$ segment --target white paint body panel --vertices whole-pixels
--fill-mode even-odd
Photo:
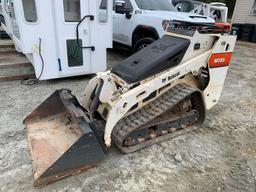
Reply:
[[[129,19],[123,14],[118,14],[113,11],[113,40],[116,42],[132,47],[132,39],[133,33],[137,26],[146,26],[155,29],[158,34],[159,38],[161,38],[165,33],[165,32],[162,26],[162,22],[165,20],[171,21],[176,20],[195,23],[215,23],[215,20],[209,17],[203,18],[192,18],[189,16],[200,16],[200,15],[193,13],[188,13],[173,11],[164,11],[156,10],[152,11],[148,10],[141,10],[137,5],[134,0],[130,0],[131,3],[133,7],[132,17]]]
[[[114,75],[109,71],[102,73],[98,73],[96,77],[90,82],[85,92],[85,108],[88,108],[92,92],[97,84],[97,81],[103,80],[103,86],[99,98],[102,105],[109,106],[109,111],[106,122],[104,138],[106,146],[111,146],[111,137],[112,131],[115,126],[128,112],[134,105],[142,101],[155,91],[160,89],[171,83],[173,87],[177,81],[182,81],[181,77],[189,74],[198,75],[201,68],[209,68],[209,83],[203,93],[204,94],[205,106],[208,109],[212,108],[219,100],[225,81],[228,67],[210,68],[209,64],[209,60],[212,54],[221,53],[232,53],[234,49],[236,38],[236,36],[213,34],[201,34],[196,31],[193,37],[170,33],[169,35],[180,37],[190,40],[190,45],[180,64],[161,73],[153,76],[140,82],[140,85],[133,88],[133,86],[125,83],[125,81]],[[121,88],[119,93],[115,94],[117,91],[115,86],[113,86],[113,82],[118,83]],[[194,49],[195,43],[200,43],[200,50]]]
[[[8,5],[6,0],[2,0],[1,3],[0,7],[1,6],[0,10],[1,12],[0,14],[4,17],[5,23],[4,25],[2,22],[2,28],[8,33],[11,38],[12,36],[12,26],[10,17],[8,15],[7,10],[8,12],[8,8],[7,4]]]
[[[205,98],[206,102],[206,106],[208,110],[218,103],[220,97],[223,89],[226,77],[228,70],[229,67],[220,67],[218,68],[211,68],[209,69],[210,75],[210,81],[208,86],[204,91]],[[220,36],[218,41],[216,42],[214,46],[211,54],[218,53],[224,53],[229,52],[233,53],[235,47],[236,37],[237,36],[233,36],[229,35],[231,36]],[[229,48],[227,49],[226,45],[229,45]],[[224,46],[223,42],[227,43]]]
[[[66,40],[71,39],[76,41],[76,27],[79,22],[65,22],[63,0],[35,0],[37,12],[38,21],[34,23],[30,23],[25,20],[22,0],[15,0],[13,3],[14,12],[16,16],[16,19],[11,18],[8,14],[4,14],[7,24],[5,29],[11,36],[14,42],[16,49],[26,55],[30,62],[33,64],[37,79],[39,77],[42,71],[42,65],[43,63],[39,53],[39,38],[41,38],[41,52],[44,62],[44,68],[40,80],[52,79],[90,74],[106,70],[107,66],[107,60],[106,49],[112,47],[112,1],[108,1],[108,6],[107,21],[104,23],[99,22],[99,8],[98,1],[94,0],[80,0],[80,5],[81,19],[86,15],[92,15],[96,18],[92,21],[88,18],[86,18],[79,28],[79,33],[83,46],[95,46],[95,51],[88,49],[83,49],[83,66],[71,67],[68,64],[67,47]],[[19,35],[17,35],[19,30]]]

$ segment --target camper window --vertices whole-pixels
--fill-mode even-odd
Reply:
[[[38,18],[37,16],[37,12],[35,0],[22,0],[23,6],[24,16],[26,21],[31,23],[33,22],[37,22]]]
[[[81,19],[81,13],[80,0],[63,0],[64,8],[64,12],[65,22],[79,22]]]
[[[98,5],[99,9],[98,14],[99,22],[102,23],[106,23],[108,20],[108,0],[98,0]]]
[[[67,50],[68,62],[68,66],[71,67],[76,67],[83,66],[83,51],[79,46],[78,48],[77,41],[76,39],[70,39],[68,40],[67,41]],[[79,43],[81,45],[82,45],[82,41],[80,38]]]

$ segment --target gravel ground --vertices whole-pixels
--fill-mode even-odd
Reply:
[[[104,191],[109,192],[116,191],[139,192],[146,191],[159,192],[164,191],[187,192],[214,192],[218,191],[235,192],[241,191],[256,192],[256,186],[256,79],[256,44],[238,43],[235,52],[222,97],[218,105],[208,112],[206,122],[196,131],[145,149],[131,155],[123,155],[115,148],[110,150],[104,162],[99,166],[77,175],[52,184],[41,189],[33,188],[32,168],[26,138],[26,130],[22,122],[23,118],[31,112],[55,90],[61,88],[70,88],[80,101],[84,89],[90,78],[89,76],[58,80],[46,81],[33,86],[24,86],[19,81],[5,82],[0,82],[0,109],[1,113],[0,118],[0,191],[72,191],[77,192],[81,191],[90,192]],[[127,56],[126,51],[109,51],[109,65],[115,65],[118,61]]]

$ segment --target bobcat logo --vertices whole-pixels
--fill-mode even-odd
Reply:
[[[176,74],[171,75],[166,78],[162,79],[162,83],[165,83],[170,81],[179,76],[180,76],[181,72],[177,72]]]

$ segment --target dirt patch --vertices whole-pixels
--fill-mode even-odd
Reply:
[[[32,166],[28,150],[28,144],[26,140],[26,131],[21,121],[53,92],[57,89],[68,88],[72,90],[81,102],[84,89],[90,77],[86,76],[59,80],[45,81],[31,87],[22,85],[19,81],[7,82],[0,82],[1,103],[0,130],[0,191],[87,191],[107,191],[137,191],[141,192],[148,191],[156,192],[166,191],[189,192],[197,191],[212,192],[220,191],[233,192],[256,192],[256,130],[256,106],[256,67],[255,48],[238,44],[236,48],[231,67],[229,71],[224,91],[219,104],[208,112],[206,122],[198,130],[183,136],[153,146],[133,154],[123,155],[115,148],[110,150],[104,162],[98,167],[55,183],[39,190],[33,188],[33,179]],[[125,51],[114,51],[108,52],[109,65],[113,66],[129,54]]]

